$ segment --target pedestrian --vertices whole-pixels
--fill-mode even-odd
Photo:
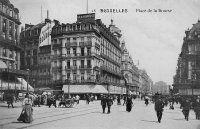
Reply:
[[[79,99],[80,99],[79,95],[76,95],[76,101],[78,105],[79,103]]]
[[[160,97],[156,100],[155,105],[155,109],[157,116],[158,121],[160,124],[162,117],[163,110],[164,106],[164,103],[161,99]]]
[[[130,112],[132,108],[133,105],[132,98],[129,94],[126,101],[126,111]]]
[[[113,101],[110,95],[108,95],[107,99],[106,103],[107,101],[107,105],[108,109],[107,114],[110,114],[111,111],[110,110],[113,103]]]
[[[121,99],[120,94],[117,98],[117,104],[120,105],[121,105]]]
[[[145,103],[147,107],[149,103],[149,99],[146,95],[145,98]]]
[[[124,100],[123,105],[123,107],[125,103],[126,104],[127,97],[125,96],[124,95],[123,100]]]
[[[47,100],[48,104],[49,108],[50,108],[52,104],[56,107],[54,108],[58,107],[56,105],[56,100],[54,95],[51,95],[48,101]]]
[[[199,120],[200,120],[200,99],[198,98],[197,98],[194,104],[194,111],[196,115],[196,119]]]
[[[7,103],[8,104],[8,108],[9,108],[11,104],[12,108],[14,108],[13,104],[14,98],[13,94],[8,94]]]
[[[41,101],[41,95],[38,95],[38,93],[36,98],[38,107],[40,107]]]
[[[23,107],[22,111],[18,119],[16,120],[24,122],[25,123],[31,123],[33,120],[33,116],[32,118],[33,112],[32,105],[32,101],[28,94],[29,93],[27,93],[24,100],[23,101],[23,105],[22,103]]]
[[[173,107],[174,103],[174,98],[172,96],[169,100],[170,104],[170,108],[168,108],[174,110],[174,105]]]
[[[105,95],[103,95],[101,99],[101,104],[103,112],[104,114],[105,112],[106,104],[107,100]]]
[[[191,106],[189,99],[187,99],[183,102],[182,106],[183,110],[182,111],[185,117],[185,120],[188,121],[189,119],[188,120],[189,114],[189,113]]]

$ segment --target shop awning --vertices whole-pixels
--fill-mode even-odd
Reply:
[[[6,63],[1,60],[0,61],[0,68],[8,68],[6,64]]]
[[[23,90],[27,90],[27,84],[26,80],[25,80],[22,78],[17,78],[18,80],[22,85]],[[34,89],[29,83],[28,85],[28,90],[33,92],[34,90]]]
[[[68,93],[68,89],[70,93],[108,93],[108,91],[101,85],[64,85],[62,91],[63,89],[64,93]]]

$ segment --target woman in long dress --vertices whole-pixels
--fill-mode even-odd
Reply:
[[[27,93],[23,102],[23,108],[21,113],[18,119],[16,120],[21,121],[25,123],[31,123],[33,120],[32,114],[33,112],[32,105],[32,101],[28,94]]]
[[[130,95],[127,97],[126,106],[126,111],[130,112],[132,108],[133,105],[132,98]]]

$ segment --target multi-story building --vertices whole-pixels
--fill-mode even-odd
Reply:
[[[0,71],[1,79],[0,77],[1,82],[0,84],[1,90],[13,89],[18,90],[24,90],[27,88],[23,85],[20,84],[22,84],[21,82],[23,78],[27,77],[27,72],[25,71],[20,70],[20,56],[21,48],[19,40],[19,27],[21,23],[19,19],[19,10],[12,5],[9,0],[1,0],[0,3]],[[21,79],[18,78],[20,77]]]
[[[152,87],[151,89],[153,82],[152,81],[145,70],[140,69],[139,72],[140,75],[139,80],[140,84],[139,85],[139,89],[140,93],[144,95],[150,94],[153,92],[151,91]]]
[[[68,24],[59,24],[59,22],[56,22],[53,28],[52,33],[52,57],[53,55],[52,65],[53,81],[55,82],[54,86],[63,87],[64,91],[69,91],[72,93],[88,93],[92,92],[91,89],[94,90],[97,85],[100,90],[99,92],[121,93],[121,88],[119,84],[121,76],[120,71],[121,52],[119,40],[116,38],[102,22],[100,19],[95,19],[95,14],[93,13],[91,14],[85,14],[77,15],[77,23]],[[97,92],[92,93],[98,93]]]
[[[137,67],[134,63],[130,55],[125,46],[125,42],[123,40],[121,46],[122,51],[122,55],[121,66],[122,75],[124,76],[124,80],[125,78],[127,85],[126,83],[127,89],[127,94],[131,93],[135,95],[139,95],[139,71]]]
[[[179,56],[177,65],[176,74],[174,77],[174,82],[173,87],[174,85],[174,90],[178,92],[181,95],[200,95],[200,85],[199,87],[200,79],[200,43],[199,45],[200,39],[200,20],[198,20],[198,21],[195,25],[194,23],[192,28],[185,31],[186,36],[183,39],[183,43],[181,52]]]
[[[51,75],[51,31],[52,27],[51,22],[52,21],[47,18],[44,22],[34,25],[25,24],[25,29],[22,29],[20,36],[21,43],[23,47],[23,50],[21,54],[21,69],[28,70],[29,70],[29,76],[30,74],[29,80],[30,84],[32,84],[35,88],[46,87],[51,87],[52,78]]]
[[[168,84],[162,81],[158,81],[160,82],[155,82],[155,83],[152,88],[152,93],[154,94],[158,93],[159,94],[165,95],[169,95],[169,85],[166,85]]]

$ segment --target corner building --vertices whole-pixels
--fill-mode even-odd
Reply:
[[[1,0],[0,3],[0,85],[1,91],[7,91],[7,90],[11,91],[15,90],[15,92],[21,90],[26,90],[25,86],[20,84],[23,79],[27,76],[27,72],[25,71],[20,70],[20,59],[21,45],[19,41],[19,27],[21,23],[19,19],[19,10],[12,5],[9,0]]]
[[[192,28],[185,31],[186,36],[183,39],[183,43],[181,52],[179,55],[179,57],[177,63],[176,75],[174,77],[174,84],[173,84],[175,91],[179,93],[179,95],[183,95],[190,96],[200,95],[200,52],[200,20],[198,20],[198,21],[195,25],[194,23]]]
[[[120,42],[115,36],[111,34],[108,28],[104,25],[100,19],[95,20],[95,13],[89,14],[83,14],[77,15],[77,23],[68,24],[61,24],[57,21],[55,21],[55,25],[52,30],[52,71],[54,86],[59,89],[63,89],[65,93],[78,94],[93,93],[91,94],[109,93],[114,94],[121,93],[121,89],[119,85],[120,79],[121,77],[120,72],[121,50],[119,46]]]

